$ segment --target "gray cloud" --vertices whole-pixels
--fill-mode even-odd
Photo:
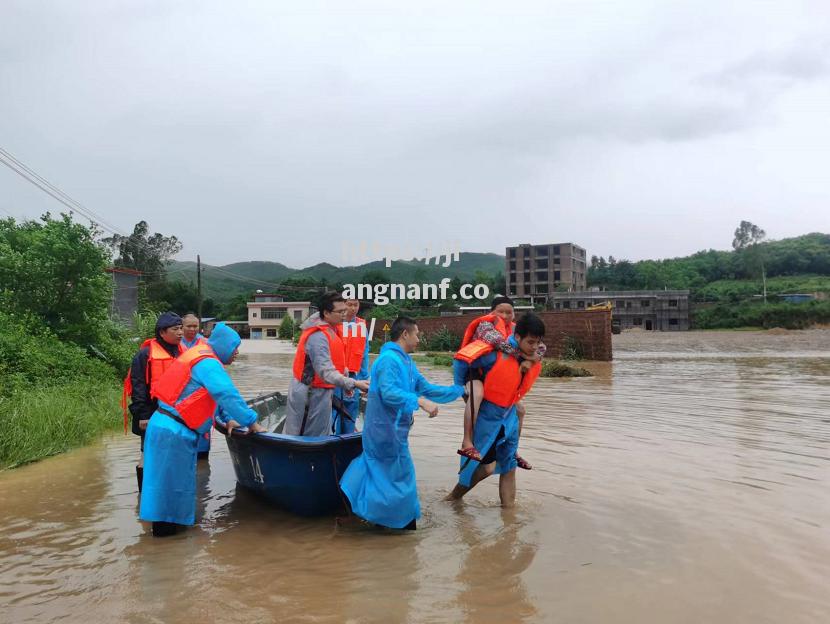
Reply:
[[[462,239],[465,249],[497,251],[520,240],[584,242],[591,252],[624,256],[675,255],[718,244],[711,232],[733,230],[739,219],[757,220],[773,237],[821,227],[830,191],[817,165],[827,157],[827,35],[816,16],[829,14],[825,4],[793,1],[785,13],[749,0],[722,4],[649,0],[627,3],[625,12],[606,2],[524,2],[509,6],[494,2],[426,3],[411,6],[365,1],[340,5],[311,1],[299,5],[264,1],[229,4],[120,1],[79,3],[5,2],[0,14],[0,144],[125,231],[140,219],[185,241],[184,258],[200,253],[216,263],[256,258],[300,266],[322,261],[339,262],[342,238]],[[9,172],[0,171],[0,208],[30,217],[57,206]],[[782,216],[781,198],[797,217]],[[620,236],[622,217],[630,233]]]

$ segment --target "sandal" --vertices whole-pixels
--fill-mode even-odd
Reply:
[[[519,455],[516,453],[515,457],[518,467],[525,470],[532,470],[532,465]]]
[[[457,454],[470,460],[480,462],[482,458],[478,450],[474,447],[469,447],[457,450]]]

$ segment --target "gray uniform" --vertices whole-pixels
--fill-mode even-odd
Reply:
[[[290,435],[300,435],[301,428],[303,436],[322,436],[331,434],[332,422],[332,401],[333,389],[311,387],[311,382],[316,372],[325,382],[349,390],[354,390],[355,380],[341,374],[334,366],[331,360],[328,339],[320,332],[314,332],[305,343],[306,360],[300,382],[292,376],[288,393],[286,419],[283,433]],[[328,324],[320,321],[318,313],[308,318],[302,326],[303,330],[315,325],[324,325],[330,329],[324,331],[335,331]],[[307,403],[308,413],[304,428],[303,423]]]

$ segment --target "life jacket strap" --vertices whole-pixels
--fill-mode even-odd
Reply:
[[[159,406],[157,409],[158,412],[167,416],[178,422],[187,428],[192,430],[180,416],[166,409]]]

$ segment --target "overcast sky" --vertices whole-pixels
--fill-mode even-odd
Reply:
[[[739,220],[752,220],[774,239],[830,229],[830,6],[827,0],[667,0],[499,2],[237,1],[75,1],[1,0],[0,5],[0,146],[123,232],[144,218],[154,231],[177,235],[185,245],[179,257],[217,264],[257,259],[301,267],[323,261],[344,265],[342,241],[434,243],[459,239],[462,250],[503,252],[506,245],[573,241],[593,254],[633,259],[671,257],[707,248],[727,249]],[[62,206],[7,169],[0,166],[0,216],[33,217]]]

